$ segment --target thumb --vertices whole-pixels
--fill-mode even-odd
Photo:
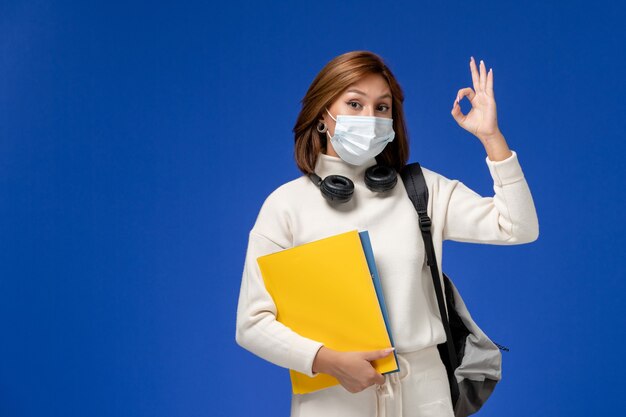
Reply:
[[[387,356],[395,350],[395,348],[387,348],[389,349],[384,349],[365,352],[364,359],[370,361],[386,357]]]
[[[462,125],[466,117],[467,116],[462,113],[461,108],[459,103],[455,98],[455,102],[453,103],[453,107],[451,111],[451,114],[455,120],[459,125]]]

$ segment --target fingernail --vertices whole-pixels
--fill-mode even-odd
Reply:
[[[482,59],[480,61],[481,66],[482,65],[484,64],[484,63]]]

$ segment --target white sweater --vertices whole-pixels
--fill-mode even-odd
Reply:
[[[279,186],[265,199],[249,237],[237,309],[236,340],[239,345],[267,361],[312,376],[312,363],[322,343],[302,336],[276,320],[276,306],[265,288],[256,259],[260,256],[351,230],[368,230],[386,302],[390,327],[397,352],[404,353],[445,342],[445,335],[439,313],[416,211],[409,198],[399,175],[397,184],[391,191],[380,193],[370,191],[364,184],[364,170],[377,163],[374,157],[362,166],[351,165],[339,158],[320,153],[314,170],[322,179],[331,174],[345,175],[355,183],[355,190],[351,200],[343,205],[331,205],[322,195],[318,187],[305,175]],[[485,158],[490,173],[493,179],[495,196],[482,197],[459,181],[450,179],[421,166],[429,192],[427,211],[432,220],[432,234],[439,271],[442,271],[442,240],[510,245],[532,242],[538,238],[538,221],[533,200],[515,151],[511,157],[495,162]]]

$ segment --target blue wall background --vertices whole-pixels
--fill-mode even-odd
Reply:
[[[516,150],[533,194],[540,221],[540,239],[531,244],[508,247],[445,242],[444,270],[456,281],[479,324],[496,341],[512,349],[504,355],[504,378],[480,416],[581,416],[614,414],[619,408],[625,368],[618,349],[624,342],[624,131],[624,10],[614,2],[411,2],[244,2],[236,0],[225,2],[0,2],[0,416],[288,416],[290,400],[289,371],[256,357],[235,344],[235,313],[248,234],[264,199],[275,187],[300,175],[293,160],[293,127],[304,93],[319,70],[336,55],[359,48],[373,51],[385,58],[405,90],[412,159],[483,194],[494,195],[481,142],[458,126],[449,113],[458,89],[472,85],[468,62],[471,55],[493,68],[499,124],[511,148]]]

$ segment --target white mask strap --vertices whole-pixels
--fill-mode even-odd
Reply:
[[[328,113],[332,119],[336,122],[336,120],[332,115],[326,107],[327,114]]]

